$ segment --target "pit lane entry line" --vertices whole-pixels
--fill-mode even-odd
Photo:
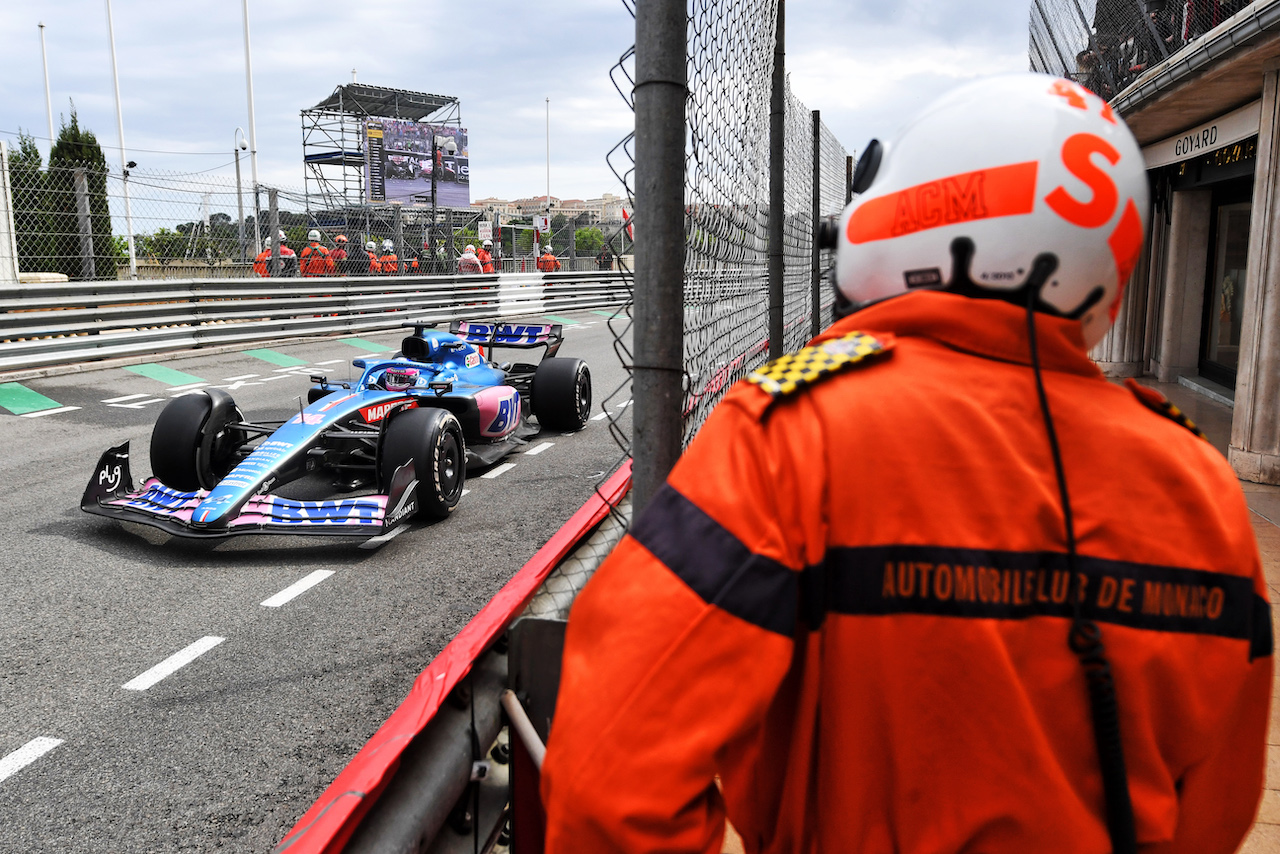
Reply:
[[[516,464],[512,463],[504,463],[481,475],[480,477],[486,479],[493,479],[516,467]]]
[[[526,455],[537,455],[541,453],[554,445],[554,442],[544,442],[523,453]]]
[[[280,607],[335,574],[332,570],[316,570],[301,579],[260,603],[264,607]]]
[[[146,690],[223,642],[226,638],[213,636],[206,636],[169,657],[123,685],[122,689],[129,690],[142,691]]]
[[[0,759],[0,782],[16,773],[42,756],[63,743],[60,739],[45,737],[36,737],[23,746]]]

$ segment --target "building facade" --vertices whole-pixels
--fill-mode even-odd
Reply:
[[[1061,75],[1065,72],[1043,60],[1047,45],[1057,44],[1057,55],[1078,57],[1080,62],[1065,74],[1094,90],[1119,87],[1109,102],[1126,121],[1142,147],[1151,189],[1150,229],[1143,255],[1127,288],[1115,326],[1092,354],[1104,371],[1113,376],[1152,376],[1160,381],[1179,382],[1233,407],[1229,460],[1241,479],[1280,485],[1280,248],[1276,240],[1280,217],[1280,0],[1226,3],[1192,0],[1124,4],[1134,11],[1126,24],[1114,0],[1098,0],[1089,29],[1082,26],[1088,15],[1074,16],[1075,27],[1052,32],[1051,2],[1035,0],[1032,12],[1032,68]],[[1118,52],[1135,62],[1098,61]],[[1079,0],[1063,0],[1079,9]]]

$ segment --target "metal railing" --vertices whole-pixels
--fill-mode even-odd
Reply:
[[[79,282],[0,289],[0,373],[112,358],[155,354],[177,350],[392,328],[407,320],[445,321],[459,315],[502,317],[620,306],[628,296],[618,274],[598,271],[585,273],[523,274],[481,276],[260,279],[194,279],[139,282]]]

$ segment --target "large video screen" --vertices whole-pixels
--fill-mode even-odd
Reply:
[[[470,205],[468,135],[466,129],[453,125],[433,125],[405,120],[370,118],[365,120],[366,147],[366,199],[372,203],[392,201],[415,205],[431,205],[432,172],[436,175],[437,206],[463,208]],[[436,140],[435,162],[431,159],[433,136]]]

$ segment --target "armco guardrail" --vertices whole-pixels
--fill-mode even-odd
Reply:
[[[496,317],[622,306],[628,297],[619,273],[618,272],[505,274],[481,276],[183,280],[80,282],[0,288],[0,373],[184,349],[265,341],[300,336],[361,332],[397,326],[406,320],[446,321],[459,314]]]

